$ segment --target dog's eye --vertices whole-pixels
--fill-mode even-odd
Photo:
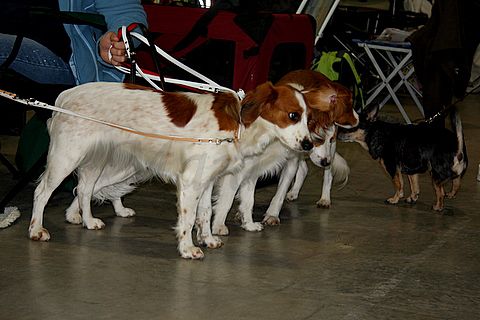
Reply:
[[[290,112],[288,115],[289,119],[291,119],[293,121],[298,122],[300,119],[300,114],[296,112]]]

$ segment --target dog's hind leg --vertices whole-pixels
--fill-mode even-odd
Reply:
[[[212,235],[210,223],[211,223],[212,211],[212,201],[213,181],[205,190],[202,195],[199,202],[197,210],[196,226],[197,228],[197,239],[198,243],[204,245],[209,248],[213,249],[221,247],[223,243],[219,238]]]
[[[296,174],[294,183],[290,190],[288,192],[286,196],[286,200],[289,201],[293,201],[297,199],[301,188],[307,175],[308,171],[308,167],[306,162],[303,158],[298,164],[298,168]]]
[[[135,215],[135,211],[132,209],[124,207],[121,200],[122,196],[130,192],[135,188],[129,185],[134,182],[135,179],[129,181],[136,172],[134,167],[122,170],[113,170],[110,166],[105,167],[97,181],[93,193],[93,197],[98,198],[100,192],[102,200],[105,198],[111,201],[117,216],[124,217],[129,217]],[[82,219],[77,195],[74,199],[71,204],[67,209],[65,215],[66,221],[73,224],[82,224]],[[126,185],[123,187],[118,187],[119,184]],[[113,193],[112,190],[116,190]]]
[[[391,197],[386,200],[385,202],[389,204],[397,204],[400,199],[404,197],[403,188],[403,178],[400,170],[398,168],[392,180],[395,190],[395,194]]]
[[[445,195],[443,183],[439,183],[432,180],[433,185],[435,192],[436,199],[435,203],[432,207],[433,210],[439,212],[443,210],[444,208],[444,199]]]
[[[239,196],[240,202],[237,215],[241,217],[242,223],[241,227],[247,231],[260,231],[263,229],[263,225],[261,223],[253,221],[253,217],[254,195],[255,191],[256,179],[249,179],[244,181],[240,187],[239,192]]]
[[[240,172],[236,174],[228,174],[222,177],[219,182],[217,188],[218,192],[218,196],[215,202],[214,209],[214,216],[213,220],[212,229],[213,234],[225,236],[229,234],[229,230],[225,223],[227,215],[230,210],[235,198],[235,196],[243,179],[243,174]]]
[[[452,180],[452,187],[451,191],[446,194],[446,196],[449,200],[450,199],[454,198],[458,191],[459,191],[460,187],[461,177],[459,176]]]
[[[58,146],[52,143],[49,150],[46,169],[42,175],[41,180],[34,193],[34,199],[31,222],[29,228],[29,237],[33,240],[46,241],[50,239],[50,235],[47,229],[43,228],[43,217],[45,207],[54,190],[59,186],[66,177],[74,171],[80,161],[79,159],[73,156],[80,156],[81,153],[67,152],[63,152],[63,148],[58,148]],[[61,152],[54,152],[57,150],[61,150]]]
[[[418,174],[414,174],[412,175],[408,175],[408,177],[411,193],[409,197],[405,199],[406,202],[412,204],[416,203],[418,199],[420,191],[418,176]]]
[[[78,201],[82,215],[82,221],[84,226],[88,229],[92,230],[96,230],[103,229],[105,225],[102,220],[97,218],[93,217],[91,210],[91,202],[95,188],[95,185],[102,171],[102,166],[86,166],[78,169],[78,174],[79,180],[77,188]]]

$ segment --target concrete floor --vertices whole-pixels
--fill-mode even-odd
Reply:
[[[444,215],[432,212],[433,193],[428,175],[421,177],[422,194],[417,205],[385,205],[384,200],[393,193],[392,185],[380,167],[357,144],[340,144],[338,149],[351,166],[350,181],[344,189],[333,191],[333,208],[321,210],[314,205],[321,193],[322,169],[312,167],[299,199],[295,202],[286,204],[281,214],[282,224],[259,233],[249,233],[243,230],[230,218],[229,223],[231,235],[223,238],[225,246],[217,250],[205,249],[206,257],[203,261],[182,260],[176,252],[176,242],[172,228],[176,222],[175,188],[156,182],[144,185],[125,199],[125,203],[136,210],[138,216],[126,219],[115,217],[109,204],[95,207],[95,214],[107,223],[106,230],[92,231],[64,222],[64,210],[72,198],[68,193],[60,193],[48,204],[45,223],[52,236],[51,242],[43,243],[31,241],[26,237],[32,203],[33,183],[11,202],[22,210],[22,217],[12,226],[0,231],[0,319],[266,319],[480,319],[480,183],[476,179],[480,155],[480,96],[470,96],[460,105],[470,162],[461,190],[456,199],[448,201]],[[274,184],[257,190],[255,210],[256,220],[260,220],[275,189]],[[0,171],[0,195],[4,194],[14,181],[2,165]],[[13,149],[8,143],[12,138],[2,137],[3,152]]]

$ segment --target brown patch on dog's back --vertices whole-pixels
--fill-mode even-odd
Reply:
[[[229,93],[218,93],[215,97],[212,107],[216,118],[218,119],[219,129],[227,131],[233,131],[237,130],[240,122],[240,105],[239,101],[236,97]]]
[[[195,102],[186,96],[182,94],[176,93],[162,93],[162,101],[169,117],[170,117],[172,123],[179,127],[185,127],[192,118],[195,113],[197,109]]]

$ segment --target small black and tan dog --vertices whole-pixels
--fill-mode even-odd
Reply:
[[[432,208],[436,211],[442,211],[444,207],[444,197],[453,198],[460,187],[460,180],[466,170],[468,162],[464,140],[461,120],[456,110],[451,112],[452,131],[444,128],[433,127],[427,123],[413,124],[408,125],[385,122],[377,119],[378,108],[374,107],[370,111],[360,114],[360,123],[356,128],[339,132],[338,139],[342,141],[357,142],[370,153],[373,159],[378,159],[384,169],[392,178],[396,193],[385,201],[390,204],[395,204],[404,197],[402,174],[407,174],[412,194],[404,200],[409,203],[416,203],[420,192],[418,178],[419,173],[430,172],[436,196],[436,200]],[[452,190],[446,194],[443,185],[452,180]]]

